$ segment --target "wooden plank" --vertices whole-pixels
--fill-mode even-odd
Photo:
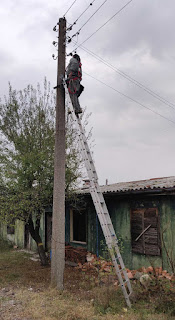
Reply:
[[[160,255],[161,253],[159,229],[159,222],[158,209],[156,208],[149,208],[145,209],[140,208],[132,210],[131,211],[131,237],[132,251],[136,253],[151,255]]]

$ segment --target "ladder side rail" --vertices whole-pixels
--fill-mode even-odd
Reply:
[[[96,207],[96,209],[105,238],[109,251],[112,251],[110,250],[109,237],[111,240],[111,231],[113,234],[113,238],[114,236],[113,243],[113,248],[115,248],[115,250],[118,256],[117,257],[119,262],[121,266],[121,268],[129,290],[131,292],[132,289],[131,288],[130,281],[128,281],[128,277],[126,271],[125,272],[125,268],[117,243],[117,238],[115,234],[115,230],[114,229],[109,215],[108,210],[105,203],[103,195],[99,189],[99,186],[97,182],[96,181],[96,185],[98,185],[98,191],[101,196],[103,200],[103,205],[105,206],[106,212],[105,216],[107,216],[109,221],[104,220],[103,216],[104,208],[103,209],[101,203],[98,203],[100,199],[98,198],[100,197],[94,197],[94,194],[91,190],[91,195],[93,199],[94,204]],[[118,265],[116,261],[116,259],[114,255],[111,256],[113,262],[113,264],[115,260],[115,267],[117,275],[120,274],[120,281],[122,287],[123,285],[123,280],[120,272],[119,271]],[[111,230],[109,230],[109,226],[106,227],[109,223],[110,225]],[[82,145],[84,141],[81,141],[81,145]],[[102,208],[99,208],[99,204],[100,206]],[[124,290],[126,290],[125,288],[124,286]],[[87,161],[88,163],[88,158]],[[117,264],[117,268],[116,266]],[[129,287],[128,285],[129,283]]]
[[[96,180],[98,179],[94,166],[92,166],[92,164],[89,160],[87,152],[85,148],[84,149],[84,144],[82,139],[80,139],[80,142],[81,152],[83,155],[84,160],[86,169],[87,169],[89,178],[91,180]],[[89,175],[90,172],[90,177]]]
[[[122,271],[126,284],[131,295],[132,291],[132,290],[130,282],[128,278],[121,254],[117,244],[118,242],[112,223],[106,205],[105,205],[106,209],[106,214],[102,214],[104,213],[104,209],[99,198],[100,193],[103,200],[103,204],[105,204],[105,203],[103,195],[101,192],[98,194],[96,189],[92,188],[90,188],[91,194],[97,213],[102,229],[109,251],[112,260],[117,274],[117,277],[120,273],[119,279],[123,292],[124,290],[125,299],[127,293],[121,274]],[[121,267],[121,273],[119,270],[118,264],[116,260],[116,258],[114,254],[114,249],[117,255],[117,259]],[[113,233],[113,237],[112,242],[110,241],[109,243],[109,239],[111,239],[111,230]],[[107,217],[108,221],[103,217]],[[96,184],[97,186],[97,181]]]
[[[93,191],[91,195],[92,196],[94,204],[96,207],[97,214],[100,221],[101,226],[105,237],[105,239],[111,255],[111,248],[113,253],[115,249],[116,255],[117,253],[117,258],[121,267],[125,279],[129,279],[128,278],[125,266],[123,262],[122,255],[121,257],[120,251],[118,245],[118,241],[113,228],[112,222],[109,224],[107,220],[102,219],[103,215],[103,208],[98,208],[100,207],[100,203],[98,203],[98,199],[96,199],[96,195]],[[110,228],[111,226],[114,233],[114,238],[109,242],[108,236],[111,240],[111,232]],[[129,284],[128,288],[130,292],[132,290],[131,287],[130,282],[128,282]],[[114,258],[113,260],[114,254],[110,257],[112,257],[112,261],[114,262]],[[110,217],[108,213],[109,218],[110,220]],[[104,218],[106,216],[105,214]],[[117,270],[116,270],[117,272],[119,271]],[[115,260],[116,262],[116,257]]]
[[[84,130],[85,129],[81,128],[81,134],[80,141],[81,139],[82,150],[84,151],[85,155],[85,161],[86,159],[88,163],[89,161],[89,165],[91,169],[93,176],[93,180],[97,181],[98,179],[97,173],[95,168],[93,160],[91,155],[90,150],[86,141],[85,132],[84,134]]]
[[[93,201],[97,214],[101,226],[105,237],[105,240],[108,241],[108,237],[112,238],[111,237],[110,232],[108,227],[108,223],[107,222],[104,213],[103,215],[103,211],[100,204],[97,199],[95,191],[90,188],[90,191]]]
[[[78,119],[78,123],[80,128],[83,135],[83,137],[82,138],[86,149],[87,155],[88,157],[94,172],[96,173],[96,180],[98,180],[98,178],[94,163],[91,153],[89,146],[87,142],[86,136],[85,135],[84,128],[82,126],[81,121],[82,120]]]
[[[97,212],[99,212],[103,215],[104,219],[105,226],[106,225],[108,226],[112,226],[112,224],[109,213],[106,206],[106,210],[104,210],[103,204],[104,204],[104,200],[103,198],[103,202],[102,204],[101,200],[95,186],[93,182],[91,184],[90,191],[93,198],[94,205],[97,207]],[[110,231],[110,236],[111,234],[111,229]],[[101,195],[103,197],[102,192]],[[114,230],[113,228],[113,232],[115,232]]]
[[[71,114],[73,120],[77,130],[77,132],[80,132],[80,136],[78,133],[79,139],[80,142],[81,140],[81,146],[80,144],[81,150],[85,151],[86,149],[86,156],[84,156],[84,159],[86,167],[87,169],[87,163],[86,159],[90,158],[91,169],[88,165],[88,171],[92,169],[92,171],[94,175],[94,179],[97,180],[98,180],[97,172],[96,172],[95,168],[91,154],[89,147],[87,143],[83,127],[82,126],[80,119],[77,118],[75,114],[74,110],[70,97],[66,84],[65,85],[65,90],[69,107]],[[86,148],[85,146],[86,143]],[[83,135],[83,139],[82,137]]]
[[[130,306],[131,308],[131,303],[129,297],[131,295],[132,291],[131,284],[130,286],[130,281],[128,277],[125,278],[125,281],[123,281],[122,274],[122,269],[120,270],[116,260],[115,255],[111,253],[111,257],[117,276],[120,283],[121,288],[123,292],[126,302],[129,308]],[[128,293],[126,289],[125,285],[125,283],[128,289],[129,293]],[[112,253],[112,247],[111,250],[109,249]]]
[[[132,290],[129,279],[127,275],[125,267],[116,241],[113,244],[113,241],[109,241],[110,238],[111,240],[111,234],[107,224],[106,225],[106,220],[104,223],[103,214],[103,210],[100,210],[99,207],[99,203],[96,203],[96,198],[94,193],[93,192],[92,197],[93,199],[95,204],[97,213],[102,229],[105,239],[111,258],[118,277],[120,284],[124,294],[125,298],[127,297],[127,293],[122,276],[122,272],[124,277],[126,285],[127,285],[129,293],[130,295],[132,292]],[[115,257],[114,251],[115,253],[117,248],[118,255],[119,256]],[[118,260],[120,267],[121,265],[121,269],[120,271],[117,261]],[[102,211],[101,212],[101,213],[98,212]]]
[[[121,266],[122,271],[125,278],[125,279],[128,278],[127,272],[124,264],[123,259],[121,255],[119,250],[118,245],[115,246],[115,250],[117,257],[117,258]],[[130,281],[129,281],[127,285],[130,292],[132,293],[132,289]]]
[[[101,191],[99,186],[97,182],[96,185],[97,192],[99,195],[101,204],[103,208],[104,213],[105,211],[107,222],[108,220],[108,224],[111,224],[110,231],[111,229],[111,233],[114,237],[115,236],[117,243],[118,241],[113,226],[109,213],[108,208],[107,208],[103,194]]]
[[[77,129],[77,131],[80,131],[80,134],[78,134],[78,141],[79,145],[83,160],[85,164],[86,169],[88,172],[88,176],[90,173],[90,179],[98,180],[97,174],[95,168],[95,166],[93,164],[93,160],[89,160],[90,150],[88,155],[88,153],[85,146],[84,140],[85,138],[86,140],[83,128],[81,126],[81,132],[79,126],[76,120],[77,119],[74,119]],[[83,135],[84,139],[82,138]],[[87,142],[86,145],[87,147]],[[72,115],[73,117],[73,114]]]
[[[119,252],[119,249],[117,245],[117,239],[107,208],[104,200],[103,195],[100,190],[98,194],[96,189],[94,189],[94,193],[91,189],[91,195],[93,199],[94,204],[96,208],[97,213],[102,229],[109,251],[110,255],[114,265],[115,270],[117,274],[120,284],[122,290],[127,304],[130,308],[131,305],[127,291],[117,262],[114,254],[111,254],[112,248],[118,249],[116,250],[119,254],[118,260],[121,266],[121,269],[123,273],[125,280],[125,282],[128,288],[129,293],[133,292],[132,291],[129,279],[128,278],[127,273],[125,273],[125,267],[123,261]],[[110,226],[112,229],[113,235],[115,238],[115,242],[114,247],[111,246],[111,240],[109,244],[109,239],[111,239],[111,230],[109,230],[109,226],[108,225],[110,221]],[[104,209],[102,206],[99,194],[100,194],[103,200],[103,204],[106,208],[106,214],[104,214]],[[84,141],[83,142],[80,138],[80,143],[83,151],[83,149],[82,145]],[[88,165],[88,158],[85,158],[85,163],[87,162]],[[109,221],[105,220],[107,216]],[[98,184],[97,181],[96,184]]]
[[[86,169],[88,174],[89,179],[92,180],[96,179],[98,177],[94,176],[93,168],[92,170],[91,163],[89,161],[87,153],[85,149],[84,150],[84,146],[83,141],[79,138],[81,137],[78,137],[80,150],[82,155],[83,160],[85,164]]]
[[[118,245],[117,246],[118,241],[112,223],[105,201],[102,193],[98,184],[98,179],[96,171],[94,164],[88,144],[86,138],[83,127],[82,127],[80,119],[77,119],[71,101],[70,102],[71,110],[71,114],[75,124],[78,132],[81,132],[78,136],[79,145],[81,150],[83,160],[84,160],[88,175],[91,183],[90,191],[99,220],[102,228],[112,261],[118,277],[127,305],[130,307],[131,305],[128,294],[125,287],[125,282],[131,295],[132,291],[130,282],[128,277],[126,271],[120,252]],[[124,283],[121,273],[122,272],[125,279]],[[117,259],[121,267],[120,271],[117,261]],[[116,253],[116,258],[114,253],[114,252]],[[69,99],[70,101],[70,96]]]

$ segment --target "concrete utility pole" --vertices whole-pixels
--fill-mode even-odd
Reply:
[[[55,144],[54,169],[54,180],[53,203],[52,233],[52,248],[51,271],[51,285],[56,286],[59,290],[63,290],[63,281],[65,262],[65,91],[62,85],[62,79],[65,75],[65,53],[66,31],[66,22],[65,18],[59,18],[59,32],[58,59],[57,84],[56,107],[56,121]]]

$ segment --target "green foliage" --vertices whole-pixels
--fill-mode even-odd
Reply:
[[[95,295],[94,306],[97,312],[101,314],[114,313],[112,314],[120,313],[122,312],[124,307],[125,307],[125,302],[123,298],[123,296],[120,290],[115,290],[117,289],[112,286],[103,287],[99,287],[95,288]]]
[[[3,252],[10,251],[8,250],[12,248],[12,243],[10,241],[4,240],[1,236],[0,238],[0,250],[1,254]]]
[[[55,96],[50,89],[50,85],[45,79],[43,94],[38,84],[37,90],[30,85],[22,91],[17,91],[12,89],[11,85],[9,85],[9,95],[0,106],[0,130],[1,134],[0,147],[0,219],[9,223],[14,217],[28,222],[28,217],[35,212],[39,218],[45,207],[52,204],[54,161],[54,145],[55,123]],[[77,156],[75,133],[70,125],[67,125],[66,134],[67,159],[66,168],[66,191],[72,190],[75,186],[77,179],[80,174]]]
[[[111,249],[111,251],[109,250],[107,244],[103,241],[105,240],[101,240],[100,243],[100,248],[102,252],[102,257],[100,258],[103,258],[108,261],[111,261],[111,254],[112,254],[116,255],[115,251],[115,247]],[[118,242],[118,246],[120,251],[120,253],[122,253],[124,249],[122,237],[120,235],[116,234]]]

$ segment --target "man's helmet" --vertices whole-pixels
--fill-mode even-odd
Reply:
[[[80,56],[78,54],[74,54],[73,57],[73,58],[77,59],[78,62],[80,62]]]

